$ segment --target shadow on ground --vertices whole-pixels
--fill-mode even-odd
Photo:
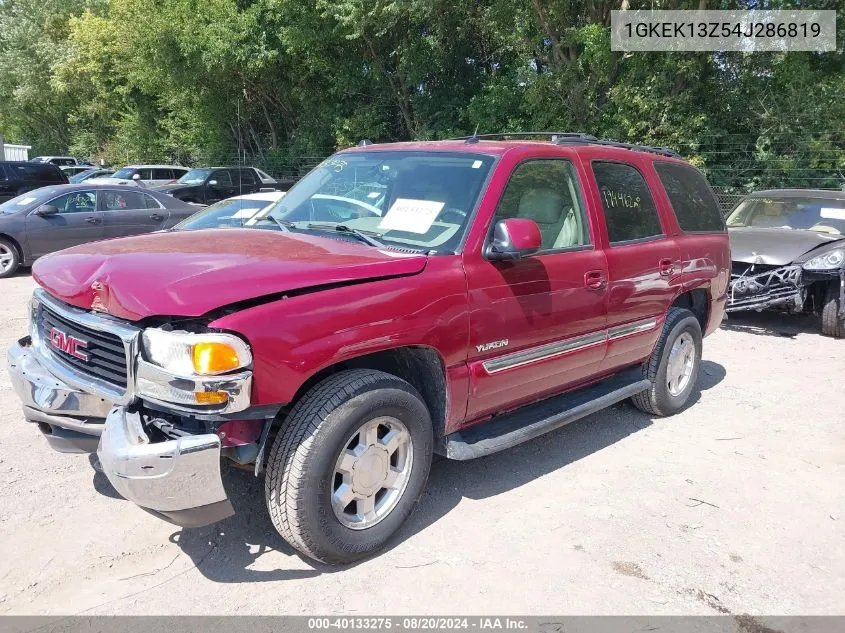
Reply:
[[[394,540],[393,547],[433,524],[453,509],[463,498],[484,499],[516,488],[603,449],[651,425],[651,418],[627,403],[622,403],[507,451],[472,461],[460,462],[438,459],[433,465],[427,489],[416,511]],[[171,541],[193,560],[198,570],[208,579],[222,583],[263,582],[306,578],[342,570],[349,567],[330,567],[307,560],[308,569],[262,569],[262,557],[269,552],[277,552],[286,556],[296,556],[297,552],[281,538],[272,526],[264,504],[264,480],[246,470],[223,467],[224,482],[236,515],[214,525],[195,529],[179,529],[171,535]],[[690,399],[690,407],[701,397],[701,391],[711,389],[725,378],[725,369],[718,363],[703,360],[696,391]],[[97,473],[94,484],[100,492],[112,496],[100,486],[111,487],[101,473]],[[279,560],[273,556],[264,560]]]
[[[799,334],[821,334],[821,323],[819,317],[812,315],[791,315],[774,311],[744,312],[731,313],[726,321],[722,323],[721,328],[728,331],[757,335],[790,338],[794,338]]]

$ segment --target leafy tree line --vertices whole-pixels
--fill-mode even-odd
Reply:
[[[37,154],[69,152],[118,164],[139,161],[176,161],[188,164],[231,162],[236,155],[278,174],[366,137],[376,141],[442,138],[480,131],[558,130],[583,131],[607,138],[674,147],[706,171],[717,187],[807,186],[845,188],[845,5],[839,0],[435,0],[0,0],[0,132],[11,142],[27,142]],[[641,8],[679,9],[784,8],[837,9],[837,53],[622,53],[610,51],[610,11]]]

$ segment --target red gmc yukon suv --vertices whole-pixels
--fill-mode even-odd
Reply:
[[[583,134],[556,134],[548,141],[479,137],[437,142],[361,145],[329,157],[264,214],[246,220],[243,228],[161,233],[82,245],[43,258],[35,264],[30,330],[8,353],[10,374],[25,413],[57,451],[96,451],[106,476],[121,495],[161,518],[186,527],[208,524],[233,514],[221,477],[221,457],[265,473],[265,495],[270,518],[281,535],[305,555],[330,563],[352,562],[382,547],[408,517],[425,486],[434,453],[462,461],[503,450],[625,399],[651,416],[671,415],[684,407],[695,388],[702,352],[702,337],[718,328],[723,316],[731,262],[728,237],[716,200],[704,177],[670,150],[604,141]]]

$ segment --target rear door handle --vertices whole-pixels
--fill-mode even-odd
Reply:
[[[164,219],[165,218],[161,214],[155,213],[149,216],[151,220],[152,219],[156,221],[160,221]]]
[[[93,217],[88,217],[87,219],[86,217],[86,222],[92,224],[97,224],[100,222],[99,218]]]
[[[602,290],[606,287],[608,282],[605,273],[599,270],[586,272],[584,278],[585,287],[594,290]]]
[[[661,276],[670,276],[674,274],[675,270],[674,261],[670,258],[664,258],[659,261],[659,270]]]

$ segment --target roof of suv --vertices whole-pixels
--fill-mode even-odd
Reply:
[[[362,151],[441,151],[477,153],[500,156],[512,151],[534,147],[550,147],[564,148],[593,155],[599,153],[606,156],[623,160],[632,153],[686,162],[679,154],[667,148],[623,143],[603,140],[583,135],[578,138],[574,135],[558,141],[530,139],[510,140],[477,138],[455,139],[435,141],[419,141],[376,144],[363,142],[357,146],[343,150],[344,153]]]
[[[178,165],[152,164],[139,164],[135,165],[127,165],[120,169],[131,168],[129,169],[150,168],[170,168],[183,169],[187,170],[189,168]]]

